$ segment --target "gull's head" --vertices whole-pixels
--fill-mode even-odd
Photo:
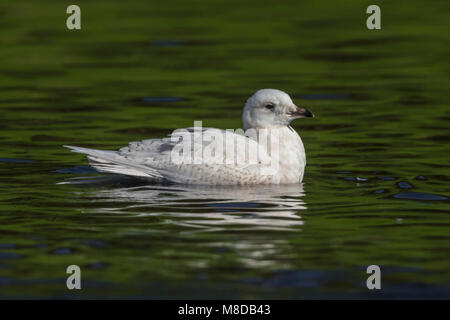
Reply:
[[[247,100],[242,116],[243,120],[243,126],[245,130],[252,128],[270,128],[288,126],[292,120],[305,117],[315,117],[308,109],[297,107],[288,94],[282,91],[274,89],[260,89]]]

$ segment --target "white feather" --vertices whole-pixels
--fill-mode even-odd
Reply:
[[[247,101],[243,115],[244,129],[255,129],[256,136],[246,136],[213,128],[189,128],[177,130],[169,137],[161,139],[151,139],[138,142],[130,142],[128,146],[116,151],[106,151],[70,146],[65,146],[74,152],[87,154],[91,165],[99,171],[104,172],[142,177],[161,180],[162,179],[178,183],[221,185],[230,184],[264,184],[297,183],[302,181],[306,159],[303,144],[299,136],[288,124],[293,118],[288,115],[297,109],[288,95],[282,91],[270,89],[260,90]],[[276,149],[263,143],[264,137],[277,142]],[[268,110],[264,106],[269,103],[276,106],[275,110]],[[176,149],[184,151],[175,162]],[[277,165],[267,172],[267,164]],[[217,152],[221,143],[225,152]],[[233,152],[225,153],[231,148]]]

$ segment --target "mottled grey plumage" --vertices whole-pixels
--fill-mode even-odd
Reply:
[[[243,135],[213,128],[189,128],[177,130],[167,138],[145,140],[138,142],[133,142],[117,151],[106,151],[70,146],[65,146],[75,152],[87,154],[90,164],[100,172],[120,174],[143,177],[155,180],[165,180],[177,183],[221,185],[226,184],[264,184],[297,183],[302,182],[306,160],[303,144],[299,136],[289,125],[293,119],[313,115],[307,110],[296,107],[288,95],[282,91],[271,89],[264,89],[256,92],[246,103],[243,114],[244,129],[249,130]],[[233,149],[233,154],[219,152],[221,144],[227,151]],[[265,143],[266,139],[278,142],[273,145]],[[229,150],[226,146],[232,146]]]

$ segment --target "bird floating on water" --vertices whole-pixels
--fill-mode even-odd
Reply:
[[[100,150],[64,145],[74,152],[86,154],[91,166],[101,172],[134,176],[159,181],[188,184],[232,185],[301,183],[303,179],[306,163],[305,150],[300,135],[289,125],[293,119],[315,116],[308,109],[297,107],[287,93],[274,89],[260,89],[247,100],[242,114],[243,128],[242,132],[195,126],[190,128],[177,129],[168,137],[160,139],[150,139],[137,142],[130,142],[128,146],[115,151]]]

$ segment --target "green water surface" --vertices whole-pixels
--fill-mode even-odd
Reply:
[[[76,1],[82,11],[82,30],[70,32],[65,25],[67,3],[59,1],[0,1],[0,298],[263,298],[286,299],[309,298],[450,298],[450,145],[450,52],[449,1],[376,1],[382,12],[382,30],[368,30],[365,23],[369,1],[99,1]],[[246,99],[259,88],[277,88],[290,93],[296,104],[309,108],[317,118],[299,120],[293,124],[305,143],[308,164],[303,185],[232,188],[162,185],[98,174],[88,167],[85,157],[60,147],[65,144],[115,150],[131,141],[165,136],[177,128],[192,126],[194,120],[202,120],[205,127],[239,128],[241,111]],[[66,289],[66,267],[77,264],[82,269],[82,290]],[[367,266],[374,264],[381,266],[382,290],[367,290]]]

